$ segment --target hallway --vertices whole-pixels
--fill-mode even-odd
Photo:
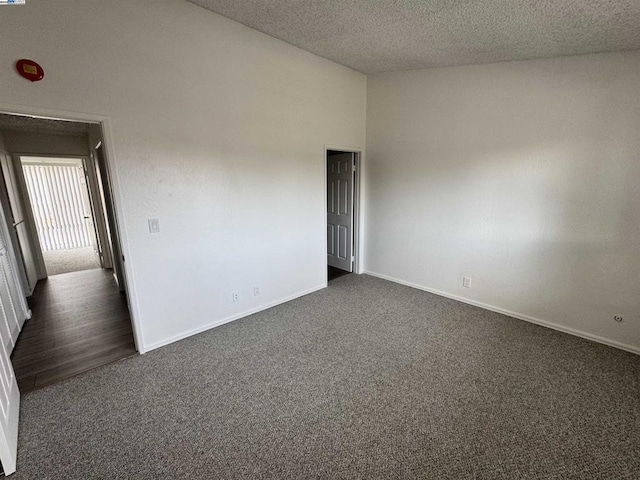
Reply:
[[[55,250],[43,252],[47,273],[50,276],[67,273],[101,268],[99,259],[95,252],[93,247],[82,247],[78,248],[61,250]]]
[[[119,292],[110,270],[94,269],[52,276],[38,283],[33,295],[28,301],[33,314],[31,319],[26,322],[12,354],[12,360],[21,393],[25,393],[68,378],[89,370],[136,354],[133,338],[130,316],[124,294]]]

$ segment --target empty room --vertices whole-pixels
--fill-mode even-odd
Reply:
[[[116,0],[0,0],[0,117],[6,119],[0,131],[0,460],[4,474],[17,479],[165,478],[622,479],[640,479],[640,3],[635,0],[513,2],[429,0],[400,1]],[[24,124],[64,146],[79,138],[78,150],[43,151],[39,142],[18,133]],[[67,228],[67,241],[51,236],[51,224]],[[76,195],[55,193],[63,176]],[[52,218],[73,211],[66,224]],[[99,284],[100,299],[86,289]]]

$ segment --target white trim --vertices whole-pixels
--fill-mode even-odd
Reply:
[[[640,355],[640,347],[637,347],[612,340],[606,338],[537,318],[466,298],[430,288],[424,286],[385,275],[369,271],[364,271],[363,273],[385,280],[400,284],[461,302],[515,318],[559,331],[629,352]]]
[[[323,289],[327,287],[326,281],[324,284],[312,288],[271,302],[265,305],[233,315],[211,323],[207,325],[190,330],[149,345],[145,345],[145,353],[175,342],[212,329],[217,327],[254,314],[307,295]]]
[[[116,164],[110,121],[108,116],[48,109],[25,105],[16,105],[0,103],[0,113],[22,116],[27,116],[97,124],[101,126],[105,157],[109,170],[109,180],[113,194],[114,214],[118,221],[118,229],[121,251],[126,259],[130,258],[130,253],[123,204],[123,195],[120,185],[119,171]],[[126,280],[125,287],[127,294],[135,345],[140,354],[145,353],[142,324],[136,288],[135,275],[130,262],[124,261],[124,268]]]
[[[123,193],[121,187],[120,174],[115,157],[113,146],[114,145],[109,117],[103,117],[99,122],[101,127],[102,145],[104,152],[105,160],[108,170],[105,174],[111,187],[114,216],[116,220],[119,239],[120,252],[124,257],[123,265],[125,281],[125,289],[127,293],[135,344],[136,348],[141,355],[145,353],[143,329],[136,287],[135,274],[131,262],[125,260],[131,258],[124,209]]]

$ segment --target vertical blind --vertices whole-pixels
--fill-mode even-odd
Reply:
[[[85,203],[82,189],[85,188],[83,175],[81,167],[73,166],[45,165],[23,165],[23,169],[28,191],[32,206],[39,239],[43,251],[62,250],[93,246],[89,228],[89,221],[84,217],[89,215],[89,211]]]

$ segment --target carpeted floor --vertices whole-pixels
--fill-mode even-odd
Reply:
[[[327,289],[137,357],[104,367],[57,385],[25,395],[22,402],[17,479],[169,478],[210,479],[264,478],[285,479],[421,478],[428,479],[640,479],[640,357],[538,326],[368,276],[347,275],[333,281]]]
[[[85,270],[101,268],[98,257],[91,246],[90,247],[79,248],[64,250],[59,250],[43,252],[47,273],[49,276]]]

